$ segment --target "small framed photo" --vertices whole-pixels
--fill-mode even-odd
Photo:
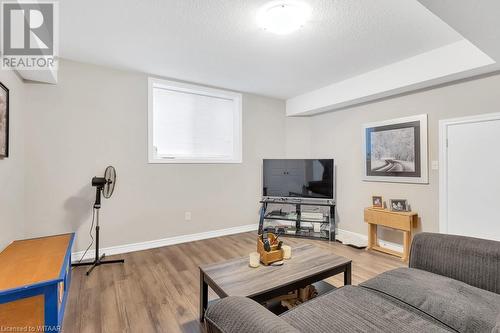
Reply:
[[[372,196],[372,207],[378,209],[383,209],[384,207],[383,201],[383,197],[381,196]]]
[[[404,199],[391,199],[390,202],[390,210],[393,211],[399,211],[404,212],[409,211],[408,201]]]

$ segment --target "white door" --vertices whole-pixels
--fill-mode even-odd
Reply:
[[[440,232],[496,240],[500,240],[500,114],[490,114],[482,116],[440,121],[440,164]]]

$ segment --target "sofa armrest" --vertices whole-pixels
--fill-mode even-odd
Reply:
[[[412,243],[409,263],[409,267],[423,270],[455,279],[466,283],[473,286],[500,294],[500,242],[469,237],[442,234],[428,233],[420,233],[415,236]]]
[[[226,297],[211,304],[206,311],[205,316],[205,324],[208,333],[282,333],[300,333],[294,328],[278,316],[272,313],[261,305],[250,299],[243,297]]]

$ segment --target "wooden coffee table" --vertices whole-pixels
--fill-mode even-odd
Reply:
[[[309,244],[292,248],[292,258],[285,261],[284,266],[260,266],[256,268],[249,267],[249,256],[212,264],[199,266],[200,272],[200,320],[203,321],[208,302],[208,285],[221,298],[232,296],[243,296],[248,297],[260,303],[330,277],[344,272],[344,285],[351,285],[351,260],[334,254]]]

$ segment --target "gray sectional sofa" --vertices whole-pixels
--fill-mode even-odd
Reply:
[[[500,242],[491,241],[467,237],[427,233],[420,233],[415,236],[412,245],[408,268],[401,268],[386,272],[357,286],[348,286],[340,288],[303,304],[279,316],[275,315],[262,306],[249,299],[241,297],[228,297],[212,304],[207,310],[205,317],[206,328],[209,333],[245,333],[312,332],[316,333],[329,332],[477,332],[500,333]]]

